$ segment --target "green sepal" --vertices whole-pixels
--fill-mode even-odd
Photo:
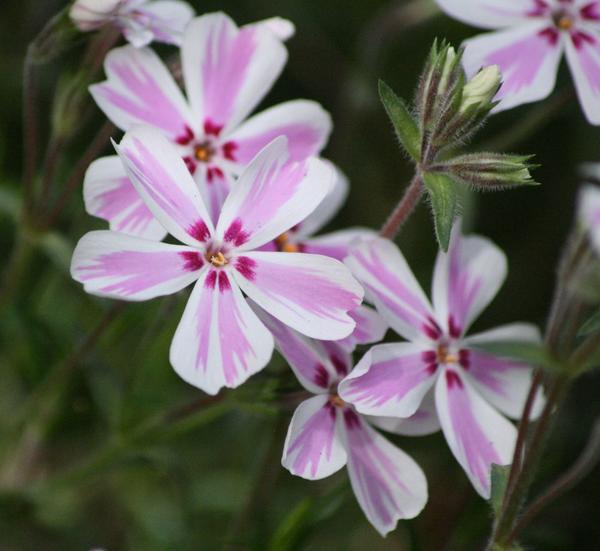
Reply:
[[[429,195],[434,218],[434,223],[437,240],[442,251],[447,252],[449,244],[453,223],[457,212],[458,204],[458,194],[456,189],[454,180],[444,174],[426,172],[422,175],[424,183]]]
[[[495,516],[498,517],[500,513],[505,494],[511,467],[510,465],[502,465],[492,464],[491,475],[491,490],[489,502]]]
[[[393,92],[393,91],[384,81],[379,80],[379,94],[383,105],[394,127],[395,132],[401,144],[415,162],[419,162],[421,153],[421,134],[415,121],[404,101]]]

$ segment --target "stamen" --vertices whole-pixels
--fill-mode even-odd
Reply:
[[[574,23],[572,18],[568,16],[564,16],[560,17],[557,22],[557,25],[559,29],[563,30],[568,31],[572,29]]]
[[[346,404],[343,399],[341,399],[339,395],[335,394],[331,394],[329,397],[329,401],[333,406],[341,408],[346,406]]]
[[[212,265],[216,267],[221,267],[227,264],[228,262],[227,260],[221,251],[219,251],[219,252],[210,256],[209,260]]]
[[[194,146],[194,156],[198,161],[203,162],[210,162],[214,154],[214,150],[209,142],[205,142]]]
[[[289,233],[285,232],[279,236],[275,239],[277,246],[278,250],[282,252],[299,252],[299,246],[291,242],[290,239]]]
[[[455,364],[459,362],[458,356],[454,354],[450,354],[446,345],[440,344],[437,349],[437,355],[438,363],[443,364]]]

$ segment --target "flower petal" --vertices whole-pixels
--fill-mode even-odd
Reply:
[[[96,0],[76,0],[70,8],[69,15],[77,28],[84,32],[95,30],[109,21],[111,17],[118,9],[121,0],[103,0],[101,3]]]
[[[427,483],[424,473],[415,461],[372,428],[359,415],[347,408],[344,412],[344,437],[348,455],[347,466],[351,484],[358,502],[369,521],[382,536],[394,529],[399,519],[408,519],[416,517],[424,507],[428,499]]]
[[[254,304],[253,309],[257,315],[273,335],[276,347],[291,367],[302,386],[310,392],[316,394],[328,393],[330,388],[349,371],[350,358],[347,353],[337,354],[329,354],[324,342],[308,338],[287,326]],[[338,369],[343,369],[342,373],[338,373]]]
[[[276,36],[280,41],[286,41],[293,37],[295,33],[295,25],[289,20],[279,17],[271,17],[245,26],[248,27],[262,27],[266,28]]]
[[[84,284],[85,290],[92,294],[134,301],[139,301],[174,293],[182,289],[198,278],[204,262],[200,254],[195,250],[188,247],[155,242],[110,231],[94,231],[82,236],[74,252],[71,265],[71,274],[74,279]]]
[[[520,25],[527,22],[528,18],[547,14],[544,8],[540,7],[540,3],[533,0],[437,0],[438,5],[449,15],[461,21],[478,27],[490,29]],[[548,13],[551,8],[547,7]]]
[[[351,335],[342,340],[335,342],[351,353],[359,344],[368,344],[378,342],[382,340],[388,328],[387,322],[373,309],[364,305],[363,304],[348,314],[355,320],[356,324],[355,328]]]
[[[367,299],[374,304],[379,312],[396,332],[408,340],[439,337],[440,333],[433,316],[430,304],[400,251],[391,241],[380,238],[361,243],[354,248],[345,263],[364,286]]]
[[[244,122],[231,134],[227,136],[227,140],[235,143],[235,160],[239,165],[240,169],[246,165],[267,145],[279,136],[286,136],[288,140],[289,155],[291,161],[301,161],[320,153],[326,143],[332,128],[331,117],[318,103],[306,100],[294,100],[272,107],[256,115]]]
[[[226,168],[222,168],[216,165],[210,166],[198,165],[194,173],[194,177],[202,196],[203,200],[209,211],[213,225],[217,223],[220,213],[234,181],[234,175]]]
[[[273,349],[273,339],[270,333],[250,308],[236,284],[231,278],[231,274],[224,270],[207,270],[202,278],[196,283],[172,342],[170,352],[170,361],[176,372],[186,381],[210,394],[215,394],[223,387],[234,388],[240,385],[252,375],[266,366],[271,357]]]
[[[585,228],[589,233],[590,237],[596,248],[597,254],[600,254],[600,188],[592,185],[586,185],[580,193],[578,203],[579,217]]]
[[[399,417],[404,418],[412,416],[417,410],[422,402],[423,398],[434,383],[437,367],[430,359],[421,346],[411,343],[393,343],[373,346],[362,358],[351,373],[339,384],[339,394],[347,402],[353,404],[360,413],[369,415]]]
[[[160,241],[166,236],[167,232],[148,209],[128,178],[122,163],[118,156],[111,156],[96,160],[89,167],[85,176],[83,190],[86,211],[90,214],[108,221],[112,230],[152,240]]]
[[[300,253],[252,252],[239,257],[234,262],[235,271],[234,276],[244,292],[269,313],[287,325],[307,336],[324,340],[337,340],[347,336],[354,330],[355,322],[347,313],[358,307],[362,299],[363,290],[343,264],[331,258]]]
[[[228,241],[241,250],[251,250],[270,241],[300,222],[313,211],[326,195],[332,185],[334,174],[328,165],[314,158],[302,162],[288,163],[287,140],[284,136],[278,138],[265,147],[246,168],[239,178],[224,205],[217,226],[217,233],[224,241]]]
[[[187,127],[193,126],[193,117],[181,92],[175,83],[168,70],[158,56],[151,49],[137,49],[131,45],[111,50],[105,59],[106,81],[90,87],[90,91],[96,102],[112,122],[125,131],[138,124],[147,124],[159,129],[172,140],[184,135]]]
[[[563,49],[563,36],[545,21],[527,24],[506,30],[484,34],[466,41],[463,62],[468,77],[473,77],[483,66],[498,65],[502,73],[503,83],[495,100],[502,100],[495,110],[499,111],[546,98],[554,89],[558,67]]]
[[[369,241],[374,239],[377,235],[375,231],[365,228],[350,228],[323,235],[305,240],[301,243],[303,252],[325,255],[343,261],[350,253],[350,249],[362,241]]]
[[[597,30],[590,25],[582,25],[566,41],[566,56],[572,74],[579,99],[583,110],[589,122],[595,125],[600,125],[600,35]]]
[[[433,279],[433,301],[436,317],[450,336],[456,338],[465,333],[471,324],[495,296],[506,278],[507,270],[507,260],[503,252],[488,239],[476,235],[462,236],[459,221],[453,229],[448,252],[438,252]]]
[[[326,163],[334,170],[335,174],[333,185],[328,193],[316,209],[301,222],[295,229],[295,236],[297,240],[302,240],[315,234],[331,221],[341,208],[347,198],[349,191],[349,183],[347,178],[343,172],[333,163],[325,159],[320,159]]]
[[[185,243],[197,246],[207,241],[214,232],[213,225],[202,199],[198,188],[185,164],[171,143],[156,130],[150,127],[136,127],[127,133],[116,148],[131,181],[149,209],[170,234]]]
[[[329,400],[329,395],[319,395],[302,402],[295,411],[290,424],[284,446],[282,461],[282,465],[293,474],[309,480],[315,480],[327,477],[341,469],[346,463],[347,455],[339,436],[337,421],[339,411]]]
[[[432,434],[440,430],[440,425],[436,410],[433,388],[425,396],[417,412],[410,417],[406,418],[384,417],[379,417],[369,416],[368,421],[373,425],[385,431],[400,435],[409,436],[423,436]]]
[[[523,323],[513,323],[463,339],[464,346],[468,348],[468,373],[476,389],[485,399],[502,412],[512,418],[519,419],[523,413],[523,409],[531,384],[533,367],[523,363],[500,358],[471,347],[480,344],[506,341],[540,343],[541,338],[539,329],[534,325]],[[530,416],[535,419],[541,412],[544,400],[539,393]]]
[[[182,50],[182,63],[188,98],[198,121],[209,121],[226,132],[244,119],[268,92],[282,70],[287,58],[287,50],[268,28],[247,27],[239,29],[225,13],[213,13],[194,19],[186,28]]]
[[[471,386],[467,379],[454,370],[446,368],[444,374],[438,378],[435,396],[437,411],[444,435],[451,450],[471,481],[477,492],[486,499],[490,497],[491,471],[492,464],[506,465],[511,463],[517,433],[516,428],[483,399]]]
[[[150,27],[155,40],[164,43],[178,45],[182,44],[184,30],[195,14],[191,6],[185,2],[173,0],[155,0],[143,6],[142,12],[150,17]]]

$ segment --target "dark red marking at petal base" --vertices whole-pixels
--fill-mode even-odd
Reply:
[[[185,260],[183,268],[187,271],[196,271],[202,268],[204,262],[202,258],[201,254],[194,251],[185,251],[179,253],[181,257]]]
[[[437,340],[441,337],[442,333],[441,329],[437,322],[431,317],[427,317],[427,323],[423,324],[422,328],[426,335],[433,340]]]
[[[435,374],[439,366],[439,364],[437,363],[431,363],[426,366],[426,370],[429,375],[431,375]]]
[[[600,20],[600,6],[597,1],[588,3],[580,9],[580,15],[585,19],[591,20],[598,21]]]
[[[236,161],[235,153],[239,146],[236,142],[230,141],[223,144],[222,149],[222,153],[225,158],[232,161]]]
[[[326,369],[321,363],[316,366],[314,378],[314,383],[323,388],[328,388],[329,384],[329,374]]]
[[[592,45],[596,44],[596,39],[591,35],[582,31],[576,31],[571,33],[571,38],[576,49],[581,49],[584,45],[584,43],[592,44]]]
[[[190,156],[184,156],[182,158],[187,168],[192,175],[194,174],[197,168],[197,164],[195,160]]]
[[[447,370],[445,374],[446,378],[447,385],[449,390],[456,386],[457,387],[463,389],[463,383],[461,379],[457,373],[451,370]]]
[[[183,134],[175,138],[175,142],[180,145],[186,145],[190,143],[193,139],[194,138],[194,134],[190,127],[186,125]]]
[[[325,407],[327,410],[332,419],[335,420],[336,418],[337,413],[336,408],[331,402],[327,402],[325,405]]]
[[[553,27],[549,27],[538,32],[538,36],[542,37],[542,38],[546,39],[551,46],[555,46],[557,44],[559,37],[559,31]]]
[[[344,410],[344,420],[346,426],[349,430],[357,428],[360,426],[359,416],[351,409],[348,408]]]
[[[204,242],[210,237],[210,233],[205,223],[200,220],[192,225],[187,231],[188,234],[200,242]]]
[[[459,358],[459,365],[461,365],[464,369],[468,370],[470,368],[471,364],[470,355],[470,351],[466,349],[461,349],[458,354]]]
[[[208,183],[212,183],[213,182],[215,178],[223,179],[224,178],[224,174],[222,170],[218,167],[208,167],[207,170],[207,179]]]
[[[205,288],[212,289],[214,289],[216,284],[217,276],[217,272],[213,270],[208,275],[205,281]]]
[[[232,243],[236,246],[240,246],[248,241],[249,237],[250,237],[248,233],[244,231],[242,226],[242,222],[239,218],[234,220],[226,231],[224,236],[224,240]]]
[[[223,128],[223,125],[219,125],[212,122],[210,119],[206,119],[203,126],[204,126],[204,131],[206,135],[210,135],[219,136]]]
[[[221,271],[218,275],[218,279],[219,289],[221,293],[222,293],[230,289],[231,287],[227,274],[225,272]]]
[[[255,271],[256,267],[256,263],[253,259],[246,257],[242,257],[236,258],[235,267],[242,276],[249,280],[254,280],[256,275]]]
[[[337,374],[341,376],[345,376],[348,372],[348,367],[346,363],[341,358],[334,354],[329,354],[329,358]]]
[[[454,318],[451,314],[448,318],[448,325],[449,335],[453,338],[458,339],[461,335],[462,331],[460,327],[456,322]]]

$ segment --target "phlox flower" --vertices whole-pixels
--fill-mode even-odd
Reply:
[[[300,100],[283,103],[245,120],[249,114],[267,93],[282,70],[287,58],[286,48],[270,29],[278,20],[238,28],[226,14],[216,13],[194,19],[187,28],[181,50],[182,65],[187,100],[159,57],[151,49],[117,48],[109,53],[105,61],[106,81],[92,86],[90,90],[97,103],[112,122],[125,131],[138,124],[147,124],[161,131],[178,150],[194,178],[215,223],[232,183],[249,161],[267,144],[280,135],[287,136],[291,160],[300,161],[319,153],[324,146],[331,130],[330,116],[316,102]],[[154,218],[132,186],[118,158],[113,156],[97,160],[89,167],[84,184],[84,199],[89,213],[109,221],[111,229],[159,241],[166,235],[164,229]]]
[[[174,293],[194,282],[194,287],[171,345],[170,360],[177,373],[185,380],[213,395],[223,386],[235,387],[268,364],[273,348],[273,337],[249,307],[242,292],[282,322],[309,336],[334,340],[345,338],[353,331],[356,322],[347,314],[361,303],[363,291],[344,264],[334,259],[319,255],[256,251],[259,247],[301,221],[317,207],[331,187],[334,173],[328,165],[314,158],[297,162],[290,158],[285,137],[276,138],[249,163],[226,200],[216,224],[212,220],[196,185],[179,153],[161,133],[149,127],[136,127],[126,134],[117,150],[135,189],[158,222],[183,245],[167,244],[112,231],[92,231],[81,239],[73,255],[71,274],[89,292],[97,295],[136,301]]]
[[[285,252],[304,252],[329,256],[342,261],[348,255],[350,248],[360,240],[371,238],[376,235],[374,231],[366,228],[356,227],[339,230],[322,235],[315,236],[324,226],[330,222],[339,211],[347,197],[349,190],[348,180],[338,168],[331,164],[336,173],[336,177],[333,186],[321,204],[303,221],[260,249]]]
[[[382,420],[361,415],[352,406],[341,399],[338,393],[338,384],[351,370],[353,365],[351,353],[356,345],[380,341],[388,326],[373,310],[362,306],[353,312],[358,320],[355,331],[344,346],[338,342],[320,341],[307,338],[256,308],[258,314],[273,334],[277,348],[288,362],[302,386],[313,396],[304,401],[296,408],[289,426],[282,456],[282,465],[293,474],[311,480],[321,479],[331,475],[346,466],[352,487],[358,503],[373,526],[383,535],[394,529],[398,520],[412,518],[418,515],[427,502],[427,484],[424,474],[416,462],[373,428]],[[423,429],[425,420],[420,419],[392,420],[394,432],[401,434],[413,434]]]
[[[92,31],[108,24],[112,24],[121,30],[124,37],[135,47],[143,47],[154,41],[172,44],[180,44],[185,27],[194,16],[194,11],[186,2],[178,0],[76,0],[70,10],[70,17],[77,28],[84,32]]]
[[[439,5],[450,15],[462,21],[482,28],[498,30],[465,41],[464,65],[468,76],[473,76],[482,66],[498,65],[502,72],[504,81],[497,98],[501,100],[497,110],[505,109],[546,98],[553,90],[560,61],[564,52],[572,74],[582,108],[590,124],[600,124],[600,2],[588,0],[437,0]]]
[[[448,253],[438,253],[433,278],[433,305],[429,302],[398,248],[390,241],[382,239],[362,243],[354,248],[346,263],[365,288],[366,296],[390,325],[406,342],[375,345],[339,386],[340,396],[363,414],[387,417],[405,418],[414,415],[424,402],[428,409],[433,401],[439,423],[450,448],[479,494],[487,498],[490,494],[490,473],[492,464],[505,465],[511,463],[517,429],[503,415],[516,419],[520,416],[530,385],[532,368],[524,364],[500,358],[478,349],[478,345],[500,341],[538,341],[540,337],[536,326],[520,323],[507,325],[472,336],[466,336],[467,329],[497,293],[508,271],[505,255],[490,241],[478,236],[461,236],[457,223],[453,229]],[[537,398],[533,415],[539,414],[541,398]]]

